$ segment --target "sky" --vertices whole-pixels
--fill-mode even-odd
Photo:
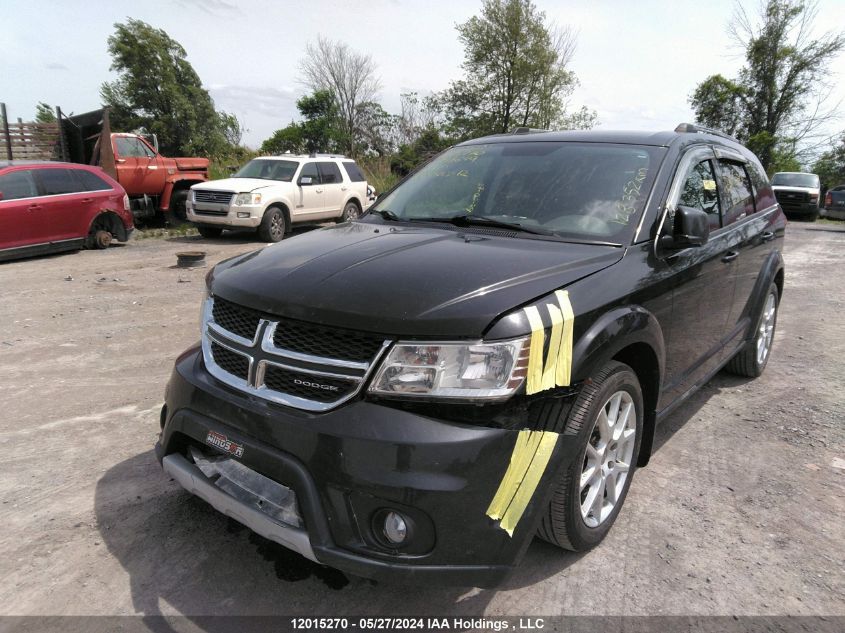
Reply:
[[[114,31],[114,24],[132,17],[163,29],[186,49],[188,59],[215,101],[216,107],[237,115],[246,129],[245,144],[254,147],[299,116],[294,102],[309,90],[299,81],[298,65],[308,44],[320,35],[347,43],[354,49],[372,56],[382,85],[378,99],[388,112],[398,113],[401,92],[415,91],[422,95],[446,88],[450,82],[462,77],[463,50],[454,27],[479,12],[482,0],[310,0],[306,2],[279,0],[111,0],[107,3],[81,0],[4,0],[0,20],[0,101],[6,103],[10,120],[33,118],[37,101],[60,106],[65,113],[80,113],[98,108],[101,83],[114,79],[106,40]],[[584,105],[597,111],[601,128],[671,130],[679,123],[694,120],[687,99],[697,83],[715,72],[733,78],[742,64],[741,53],[732,46],[726,27],[734,9],[734,0],[576,0],[534,0],[550,21],[577,32],[577,49],[570,67],[581,83],[569,102],[573,109]],[[842,22],[845,0],[819,0],[816,30],[819,34]],[[830,105],[840,102],[845,115],[845,55],[840,55],[830,66],[830,81],[835,87]],[[832,135],[845,128],[845,116],[829,130]],[[753,13],[759,0],[743,0],[743,6]]]

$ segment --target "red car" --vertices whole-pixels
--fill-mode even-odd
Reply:
[[[51,252],[84,248],[107,248],[113,239],[126,242],[134,229],[132,214],[129,209],[129,200],[123,187],[98,167],[56,162],[0,161],[0,261]]]

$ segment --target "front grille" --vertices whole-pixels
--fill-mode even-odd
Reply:
[[[267,365],[264,376],[264,383],[268,388],[278,392],[313,401],[324,403],[333,402],[355,391],[358,385],[356,381],[309,375],[301,372],[293,371],[271,365]]]
[[[242,380],[247,380],[249,371],[249,357],[233,351],[214,342],[211,342],[211,353],[214,362],[226,372]]]
[[[219,217],[223,217],[228,215],[228,210],[210,210],[194,208],[194,213],[198,215],[213,216]]]
[[[274,335],[274,343],[277,347],[298,353],[347,361],[369,362],[381,348],[385,339],[350,330],[336,329],[298,321],[284,320],[279,322]]]
[[[202,190],[193,190],[194,202],[221,204],[230,204],[234,194],[233,192]]]
[[[334,328],[293,320],[277,320],[265,314],[218,297],[207,300],[204,315],[203,352],[207,369],[215,378],[260,398],[309,411],[324,411],[337,406],[359,393],[379,357],[389,342],[373,334]]]
[[[776,191],[775,195],[778,202],[780,204],[784,211],[802,211],[805,205],[810,202],[810,197],[808,192]]]
[[[235,304],[218,297],[216,297],[213,304],[212,315],[214,322],[222,328],[250,341],[254,340],[261,318],[261,313]]]

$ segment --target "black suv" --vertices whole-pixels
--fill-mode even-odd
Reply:
[[[387,193],[361,219],[315,231],[221,263],[208,274],[201,343],[178,358],[167,391],[156,452],[165,470],[184,487],[262,535],[319,562],[364,577],[495,586],[517,564],[535,535],[569,550],[583,551],[602,541],[620,511],[635,469],[648,463],[656,424],[722,367],[745,376],[760,376],[769,357],[785,272],[780,247],[786,221],[757,157],[732,139],[703,128],[682,124],[673,133],[528,132],[474,139],[445,151]]]

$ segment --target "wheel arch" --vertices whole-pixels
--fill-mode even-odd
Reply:
[[[118,241],[125,242],[128,238],[128,234],[123,222],[119,215],[110,209],[103,209],[90,221],[88,232],[88,236],[93,235],[95,228],[99,226],[109,231]]]
[[[638,462],[639,466],[647,465],[651,454],[656,420],[656,413],[665,365],[665,349],[662,329],[655,315],[637,304],[615,308],[598,318],[573,346],[572,373],[573,379],[577,381],[588,380],[608,362],[614,360],[630,366],[637,376],[643,393],[644,407],[643,434]]]
[[[262,213],[262,218],[272,208],[277,208],[281,210],[285,219],[285,232],[289,233],[292,226],[292,218],[290,210],[290,205],[283,199],[278,199],[267,204]]]

